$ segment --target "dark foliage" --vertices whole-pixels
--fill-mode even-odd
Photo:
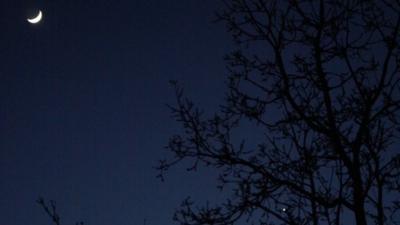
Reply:
[[[176,212],[175,219],[184,225],[216,224],[220,225],[245,224],[248,217],[257,224],[327,224],[331,225],[348,224],[366,225],[371,224],[400,224],[399,212],[400,162],[399,139],[400,67],[399,31],[400,27],[400,0],[226,0],[222,11],[218,13],[218,19],[224,23],[238,45],[238,50],[227,57],[229,76],[226,100],[214,117],[208,119],[182,93],[182,89],[176,84],[177,104],[172,109],[174,117],[184,128],[183,134],[172,137],[167,148],[173,154],[171,158],[160,163],[159,168],[161,175],[172,166],[184,160],[193,161],[193,169],[203,165],[213,168],[220,173],[219,186],[233,188],[232,196],[224,203],[213,206],[198,207],[189,200],[184,202],[181,209]],[[250,146],[246,141],[233,138],[235,132],[240,134],[241,124],[253,122],[255,135],[263,137],[260,142]]]

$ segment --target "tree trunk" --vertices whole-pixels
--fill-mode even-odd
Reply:
[[[360,171],[356,168],[355,173],[353,188],[354,194],[353,192],[354,211],[356,222],[357,225],[367,225],[366,216],[364,205],[364,201],[362,183]]]

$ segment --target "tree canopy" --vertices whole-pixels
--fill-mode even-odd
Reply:
[[[214,116],[206,117],[183,92],[182,86],[176,85],[177,102],[171,109],[174,117],[183,127],[183,133],[172,136],[167,148],[171,154],[170,159],[160,161],[159,168],[161,175],[172,166],[185,160],[193,163],[193,167],[206,166],[213,168],[220,174],[218,185],[231,188],[232,193],[225,203],[201,207],[187,199],[174,217],[180,224],[191,225],[214,224],[222,225],[239,224],[248,217],[257,224],[327,224],[331,225],[348,224],[366,225],[371,224],[399,224],[400,156],[398,141],[399,134],[400,72],[399,30],[400,26],[400,1],[396,0],[230,0],[226,0],[217,15],[219,21],[225,24],[237,45],[237,50],[227,56],[228,77],[226,98]],[[248,144],[245,138],[239,140],[232,134],[241,129],[243,122],[253,122],[255,135],[263,137],[258,143]]]

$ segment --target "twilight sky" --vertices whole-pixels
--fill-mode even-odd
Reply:
[[[35,202],[38,196],[56,200],[64,225],[69,225],[81,219],[88,225],[141,225],[146,218],[148,225],[162,225],[173,224],[171,219],[174,210],[184,198],[190,195],[202,202],[219,198],[214,190],[213,174],[206,171],[189,174],[178,168],[169,173],[164,183],[155,178],[157,172],[153,169],[158,160],[166,157],[167,153],[163,148],[172,134],[179,132],[179,124],[172,120],[165,103],[174,103],[174,92],[167,82],[172,79],[179,80],[189,94],[201,107],[214,108],[223,99],[225,67],[222,57],[232,49],[231,41],[222,24],[212,23],[214,12],[218,7],[217,0],[1,0],[0,5],[0,23],[2,30],[0,37],[0,200],[0,222],[5,225],[35,225],[50,224],[49,220]],[[27,23],[25,19],[36,14],[40,8],[45,16],[40,24],[34,25]]]

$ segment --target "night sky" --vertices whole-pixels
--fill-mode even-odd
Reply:
[[[145,218],[148,225],[171,225],[173,213],[183,199],[190,195],[201,202],[218,199],[221,194],[215,191],[215,184],[212,173],[205,171],[187,174],[183,168],[176,168],[167,174],[166,181],[162,182],[156,178],[157,172],[154,168],[159,160],[167,157],[168,153],[164,148],[170,136],[180,131],[180,125],[173,120],[166,104],[173,104],[175,99],[169,80],[179,80],[190,97],[203,108],[215,108],[223,98],[226,72],[223,56],[232,50],[232,42],[223,25],[213,22],[218,0],[63,0],[2,0],[0,4],[0,23],[1,27],[0,44],[0,133],[0,222],[5,225],[33,225],[52,224],[44,212],[35,202],[38,197],[56,200],[63,225],[69,225],[81,220],[90,225],[142,225]],[[26,19],[35,15],[40,8],[45,15],[39,24],[29,24]]]

